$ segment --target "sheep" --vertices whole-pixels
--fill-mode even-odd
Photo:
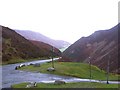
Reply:
[[[20,65],[15,67],[15,71],[16,70],[26,65],[24,64],[20,64]]]
[[[20,68],[20,66],[16,66],[15,69],[16,70]]]
[[[22,67],[26,65],[25,64],[21,64],[18,66]]]
[[[55,68],[51,67],[47,68],[47,71],[55,71]]]
[[[27,88],[32,88],[37,86],[37,83],[36,82],[32,82],[25,87]]]
[[[31,65],[35,65],[32,63],[28,64]]]
[[[54,84],[65,84],[67,82],[60,80],[55,80]]]

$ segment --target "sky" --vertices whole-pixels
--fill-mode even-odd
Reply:
[[[120,0],[0,0],[0,25],[1,25],[12,28],[12,29],[27,30],[31,30],[37,32],[38,32],[53,39],[59,40],[63,40],[73,43],[79,39],[84,36],[87,36],[98,30],[102,30],[109,29],[118,24],[118,1]]]

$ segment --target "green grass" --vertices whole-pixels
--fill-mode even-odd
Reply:
[[[57,75],[70,76],[82,78],[89,78],[90,73],[89,72],[89,65],[85,63],[67,62],[56,62],[54,63],[56,71],[52,72],[47,71],[47,68],[51,67],[51,63],[47,63],[43,64],[39,67],[35,67],[32,65],[20,68],[20,70],[32,71],[36,71],[42,73],[55,74]],[[106,72],[102,70],[101,70],[95,66],[92,65],[91,70],[92,68],[92,79],[102,80],[106,80]],[[118,76],[120,79],[120,75],[117,75],[109,74],[109,80],[118,80]]]
[[[26,62],[26,60],[22,59],[13,59],[8,61],[2,62],[2,65],[13,64],[17,63]]]
[[[77,83],[68,83],[59,85],[53,84],[37,83],[37,87],[34,88],[118,88],[118,85],[116,84],[106,84],[98,83],[90,82],[92,83],[88,82],[81,82]],[[12,85],[12,88],[25,88],[28,83],[22,83],[18,84]]]
[[[25,62],[32,61],[41,60],[50,59],[46,57],[40,57],[38,58],[28,59],[24,60],[26,59],[15,58],[11,59],[12,60],[2,62],[2,64],[0,62],[0,65],[3,65],[12,64]]]

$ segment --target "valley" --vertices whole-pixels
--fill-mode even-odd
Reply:
[[[36,32],[23,30],[14,30],[4,26],[0,26],[0,30],[2,34],[2,64],[3,80],[4,88],[12,85],[13,88],[21,88],[30,82],[37,82],[38,84],[38,88],[44,87],[44,85],[50,85],[54,88],[58,87],[59,89],[60,85],[52,85],[48,82],[55,82],[55,80],[65,80],[67,86],[63,85],[61,86],[65,88],[66,88],[70,86],[71,85],[76,88],[82,88],[80,85],[86,84],[83,88],[85,87],[89,87],[91,88],[95,86],[92,85],[96,85],[95,87],[99,89],[99,85],[104,88],[108,88],[113,86],[113,88],[118,88],[117,86],[120,82],[120,74],[120,69],[118,66],[119,58],[118,60],[120,46],[118,40],[119,39],[118,34],[119,28],[119,24],[115,26],[108,30],[100,30],[95,32],[89,36],[87,37],[83,37],[76,41],[75,43],[71,44],[65,41],[61,40],[55,40],[48,38],[48,37]],[[22,67],[16,70],[15,69],[16,66],[24,63],[27,64],[23,67]],[[51,67],[55,69],[55,71],[48,71],[46,70]],[[40,64],[40,67],[36,67],[35,65],[36,63]],[[110,84],[106,84],[107,80],[107,77]],[[54,61],[54,58],[58,58],[57,61]],[[10,76],[5,76],[5,74],[10,74]],[[16,80],[13,80],[13,79],[15,75]],[[46,84],[45,84],[44,79],[48,83]],[[24,76],[27,76],[26,80]],[[20,78],[24,79],[24,80],[18,79]],[[6,85],[7,82],[11,82],[7,84]],[[30,64],[28,66],[27,63],[28,63]],[[40,76],[42,77],[44,78],[40,78]],[[40,82],[44,82],[43,84]],[[53,66],[54,63],[54,68]]]

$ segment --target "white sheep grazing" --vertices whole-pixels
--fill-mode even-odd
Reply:
[[[34,83],[32,82],[25,87],[27,88],[32,88],[37,86],[37,83],[35,81]]]
[[[26,65],[25,64],[21,64],[18,66],[22,67]]]

